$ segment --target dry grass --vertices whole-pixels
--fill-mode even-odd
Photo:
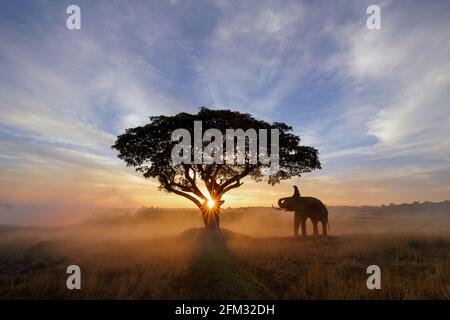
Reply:
[[[289,236],[250,236],[226,230],[220,239],[206,235],[202,229],[192,228],[177,235],[157,236],[104,237],[100,228],[96,232],[83,234],[81,229],[39,232],[35,230],[15,236],[16,231],[0,232],[0,299],[45,298],[68,299],[448,299],[450,290],[450,236],[414,233],[385,234],[381,233],[349,234],[334,235],[325,240],[310,239],[302,241]],[[71,290],[66,289],[66,267],[71,264],[80,265],[82,272],[82,290]],[[382,290],[368,290],[366,286],[366,267],[372,264],[380,265],[382,272]]]

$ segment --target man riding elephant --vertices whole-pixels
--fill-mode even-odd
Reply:
[[[306,239],[306,222],[307,218],[310,218],[313,224],[314,236],[319,236],[317,223],[321,221],[322,227],[322,236],[327,237],[327,225],[329,229],[328,215],[328,211],[325,205],[319,200],[313,197],[307,197],[301,196],[297,186],[294,186],[294,194],[290,197],[282,198],[278,200],[278,204],[279,208],[274,208],[278,210],[293,211],[295,212],[294,219],[294,233],[296,237],[299,237],[298,232],[299,227],[301,224],[302,237]]]

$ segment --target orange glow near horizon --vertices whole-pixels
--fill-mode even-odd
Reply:
[[[5,171],[1,178],[0,191],[0,203],[8,203],[14,205],[27,205],[54,204],[72,206],[83,206],[121,208],[155,207],[166,208],[195,208],[194,204],[185,198],[158,190],[158,182],[151,179],[145,179],[137,173],[107,165],[100,169],[84,168],[62,168],[55,165],[47,167],[29,167],[19,171]],[[424,188],[408,178],[393,180],[389,177],[357,173],[343,179],[338,179],[323,172],[319,171],[308,175],[272,186],[264,182],[258,183],[246,178],[244,185],[225,194],[221,199],[225,201],[223,208],[232,207],[263,206],[269,207],[276,202],[278,198],[289,196],[293,193],[292,185],[297,185],[302,195],[317,197],[328,205],[374,205],[431,201],[436,202],[448,199],[448,188]],[[205,188],[199,188],[207,198],[207,204],[218,206]]]

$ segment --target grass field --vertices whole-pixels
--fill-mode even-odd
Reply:
[[[326,240],[309,238],[305,242],[289,236],[291,219],[288,215],[280,225],[272,223],[266,225],[271,234],[262,232],[257,236],[260,225],[250,231],[248,222],[225,223],[221,237],[212,237],[199,228],[188,224],[180,225],[173,233],[165,235],[153,232],[145,233],[146,227],[125,229],[117,226],[80,226],[46,229],[3,227],[0,231],[0,298],[5,299],[27,298],[38,299],[50,298],[63,299],[320,299],[448,299],[450,291],[450,237],[446,232],[448,224],[438,223],[442,230],[433,232],[418,232],[418,226],[423,225],[423,221],[409,222],[410,226],[399,228],[402,232],[392,233],[378,232],[376,220],[371,224],[376,229],[345,233],[345,229],[356,230],[361,219],[347,219],[345,223],[334,220],[335,232]],[[72,264],[80,265],[82,275],[82,290],[68,290],[66,286],[66,267]],[[373,264],[379,265],[382,273],[382,290],[368,290],[366,286],[366,267]],[[154,228],[158,223],[153,221],[150,225]]]

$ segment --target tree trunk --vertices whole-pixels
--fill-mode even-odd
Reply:
[[[205,226],[205,229],[209,231],[220,232],[220,209],[218,208],[214,208],[202,207],[201,210],[202,215]]]

